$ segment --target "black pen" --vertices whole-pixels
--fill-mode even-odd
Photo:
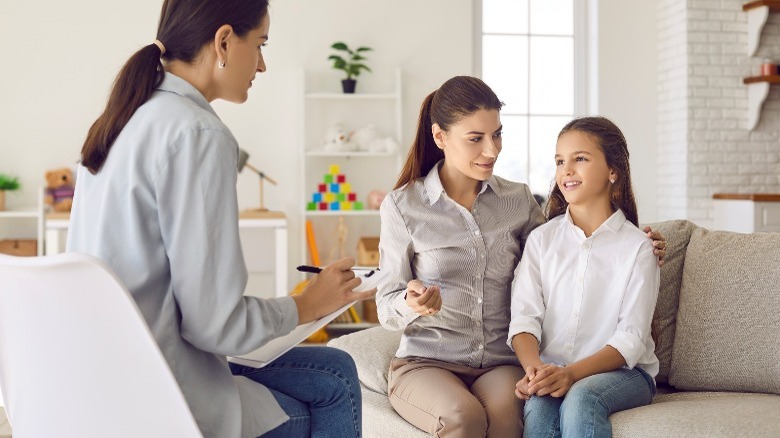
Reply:
[[[305,265],[301,265],[296,268],[299,272],[304,272],[317,274],[321,272],[322,270],[323,269],[315,266]],[[377,270],[370,270],[368,273],[364,274],[364,277],[368,277],[372,276],[375,272]]]
[[[315,266],[305,265],[301,265],[296,268],[296,269],[301,272],[315,273],[316,274],[320,273],[323,270],[320,268]]]

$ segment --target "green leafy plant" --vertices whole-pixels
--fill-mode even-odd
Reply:
[[[5,190],[9,191],[16,190],[20,188],[20,184],[17,178],[2,174],[0,174],[0,190]]]
[[[353,51],[344,42],[336,42],[330,48],[340,51],[345,52],[344,57],[336,54],[329,56],[328,59],[333,61],[332,68],[339,70],[343,70],[347,75],[346,79],[350,80],[360,75],[361,71],[364,70],[371,72],[370,68],[360,61],[366,60],[362,53],[373,50],[368,47],[359,47]]]

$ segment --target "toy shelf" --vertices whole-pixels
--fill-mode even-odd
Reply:
[[[379,216],[379,210],[307,210],[305,214],[308,216],[333,216],[337,217],[340,216]]]

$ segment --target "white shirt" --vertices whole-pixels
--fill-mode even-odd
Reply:
[[[517,358],[506,345],[512,278],[521,255],[523,244],[532,230],[544,222],[543,213],[526,185],[508,181],[494,175],[483,183],[470,211],[449,198],[444,190],[439,175],[440,161],[426,176],[388,194],[381,205],[380,269],[389,274],[379,287],[376,297],[379,319],[385,328],[404,331],[396,357],[423,357],[478,368],[517,363]],[[441,312],[431,316],[420,316],[407,305],[404,298],[407,284],[411,279],[418,279],[427,285],[440,285],[443,303]]]
[[[180,386],[204,437],[256,437],[284,422],[288,418],[268,389],[244,377],[232,377],[224,355],[236,355],[252,351],[272,339],[293,331],[298,321],[297,307],[291,297],[264,299],[243,296],[247,275],[239,237],[236,191],[238,148],[236,140],[205,99],[190,83],[168,72],[162,83],[147,102],[138,109],[118,136],[102,169],[95,175],[79,166],[67,247],[68,251],[88,253],[105,261],[117,274],[134,298]]]
[[[628,368],[639,367],[654,377],[658,372],[658,360],[655,355],[650,329],[660,283],[660,273],[650,240],[618,210],[589,237],[573,223],[568,211],[564,214],[554,218],[531,233],[525,247],[524,254],[515,274],[511,304],[511,320],[507,343],[511,346],[512,336],[523,332],[531,334],[539,341],[540,357],[543,362],[564,366],[593,355],[607,345],[614,347],[624,358]]]

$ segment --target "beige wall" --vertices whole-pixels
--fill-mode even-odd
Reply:
[[[640,222],[645,223],[656,221],[658,217],[657,204],[657,93],[656,2],[637,0],[601,0],[597,3],[598,11],[598,25],[596,33],[598,37],[597,90],[596,112],[613,120],[622,130],[627,140],[631,157],[631,169]]]

